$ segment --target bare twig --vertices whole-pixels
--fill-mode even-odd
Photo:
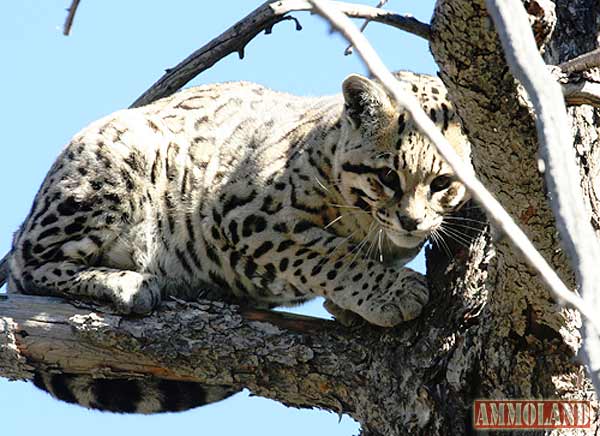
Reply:
[[[178,90],[203,71],[209,68],[222,58],[237,51],[242,58],[244,49],[248,42],[264,30],[269,33],[274,25],[284,20],[290,19],[287,14],[294,11],[308,11],[313,8],[307,0],[280,0],[266,2],[223,33],[193,53],[173,68],[168,70],[161,78],[138,98],[130,107],[137,107],[142,106],[160,98],[170,95]],[[406,31],[427,39],[429,38],[429,25],[421,22],[410,16],[404,16],[369,6],[336,2],[336,6],[347,15],[354,18],[364,18],[392,26]],[[298,30],[300,27],[296,21]]]
[[[545,162],[545,178],[550,194],[550,201],[563,244],[571,260],[577,276],[583,298],[578,304],[588,312],[594,319],[584,319],[584,333],[586,337],[582,349],[590,368],[590,374],[597,393],[600,394],[600,329],[596,328],[600,314],[600,302],[597,290],[600,283],[600,269],[596,266],[600,255],[600,248],[583,201],[584,196],[580,184],[580,175],[576,163],[570,126],[560,85],[554,80],[538,51],[525,10],[520,0],[486,0],[487,8],[495,24],[503,46],[507,61],[513,74],[526,89],[535,109],[537,130],[540,143],[540,154]],[[573,60],[569,68],[578,68],[587,62],[578,63]]]
[[[588,70],[592,68],[600,66],[600,48],[598,48],[589,52],[572,59],[568,61],[562,63],[557,66],[566,74]]]
[[[368,41],[344,14],[340,12],[332,2],[323,0],[310,0],[320,14],[329,20],[333,26],[351,42],[362,58],[371,73],[377,78],[396,100],[399,104],[407,110],[422,133],[433,143],[444,158],[451,166],[461,180],[486,211],[488,215],[512,242],[518,250],[532,267],[537,271],[552,293],[561,302],[565,302],[580,311],[600,333],[600,323],[578,295],[570,291],[552,268],[529,240],[525,234],[494,197],[475,176],[472,171],[462,160],[420,106],[417,99],[412,95],[404,91],[396,79],[386,67]]]
[[[360,29],[361,32],[364,32],[370,21],[369,19],[366,19],[361,26]],[[350,43],[345,50],[344,53],[346,55],[351,55],[353,51],[352,46]],[[376,7],[377,8],[381,8],[385,5],[387,4],[388,0],[380,0]]]
[[[76,12],[80,2],[80,0],[73,0],[70,7],[68,9],[68,14],[64,24],[63,33],[63,35],[68,36],[70,33],[71,28],[73,23]]]

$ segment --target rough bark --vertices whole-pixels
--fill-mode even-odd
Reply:
[[[491,242],[493,231],[475,232],[470,250],[460,244],[428,249],[428,273],[433,300],[420,319],[389,331],[364,325],[351,330],[330,322],[255,311],[206,301],[198,304],[168,303],[154,315],[144,319],[122,318],[73,307],[58,300],[11,295],[0,301],[0,377],[29,378],[33,367],[104,376],[154,376],[247,387],[254,393],[299,407],[320,407],[350,415],[361,423],[364,435],[437,434],[465,434],[471,431],[471,407],[474,398],[562,398],[587,399],[591,388],[581,365],[574,356],[580,342],[577,314],[559,307],[504,239]],[[572,274],[560,246],[537,162],[537,139],[531,110],[507,68],[499,42],[482,0],[439,0],[432,25],[432,51],[473,143],[476,171],[520,223],[547,259],[551,260],[563,278],[573,283]],[[547,58],[556,64],[596,47],[597,5],[593,0],[556,1],[556,27],[553,34],[541,32],[540,42],[547,41]],[[596,112],[588,107],[570,109],[583,187],[596,230],[600,231],[600,193],[595,186],[599,150]],[[483,219],[475,207],[464,211],[470,219]]]
[[[483,1],[441,1],[437,5],[432,26],[432,51],[441,69],[441,75],[448,88],[473,143],[473,160],[478,174],[513,216],[517,217],[530,238],[564,278],[573,284],[572,274],[559,242],[545,192],[543,178],[538,168],[537,153],[538,148],[533,115],[516,82],[509,72],[496,33],[490,30],[492,25]],[[537,279],[504,240],[496,242],[497,254],[490,266],[486,287],[489,291],[489,298],[481,316],[485,321],[472,333],[481,350],[476,378],[470,382],[476,383],[475,396],[486,398],[588,398],[590,389],[583,367],[573,358],[581,340],[577,330],[580,322],[578,316],[570,310],[560,309]],[[588,50],[596,43],[589,40],[596,32],[597,26],[589,18],[595,7],[595,2],[582,0],[573,2],[556,2],[558,24],[549,43],[552,55],[559,61]],[[595,148],[597,123],[590,108],[572,109],[577,147],[585,147],[588,153]],[[572,28],[574,13],[583,13],[576,19],[589,24],[585,32]],[[582,170],[582,185],[591,184],[593,175]]]

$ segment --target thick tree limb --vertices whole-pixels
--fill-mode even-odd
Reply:
[[[170,95],[178,90],[203,71],[209,68],[222,58],[237,51],[243,57],[244,49],[248,42],[264,30],[269,33],[274,25],[281,21],[291,19],[287,14],[294,11],[307,11],[311,10],[310,2],[302,0],[281,0],[279,1],[268,1],[231,27],[222,34],[193,53],[172,69],[167,70],[166,74],[139,97],[130,107],[137,107],[142,106],[160,98]],[[337,7],[347,15],[354,18],[363,18],[393,26],[427,39],[429,32],[429,26],[410,16],[403,16],[387,11],[363,5],[336,2]],[[301,29],[297,21],[297,29]]]
[[[15,379],[30,379],[33,369],[108,377],[154,377],[248,388],[255,394],[298,407],[320,407],[339,413],[347,413],[360,422],[365,432],[376,435],[396,435],[437,423],[431,416],[437,401],[427,393],[435,390],[435,375],[446,362],[456,336],[446,334],[446,328],[456,329],[456,322],[462,322],[462,310],[456,321],[448,317],[447,304],[462,305],[463,300],[449,295],[439,299],[434,309],[421,320],[404,325],[401,329],[382,329],[366,325],[350,331],[335,322],[281,313],[242,309],[217,302],[204,301],[197,303],[167,302],[153,315],[142,318],[128,318],[99,313],[85,308],[75,308],[59,299],[10,294],[0,299],[0,376]],[[464,356],[455,359],[457,365]]]
[[[577,167],[570,128],[561,88],[549,72],[539,52],[534,39],[526,12],[520,0],[486,0],[487,7],[499,33],[509,66],[513,74],[525,88],[532,102],[537,115],[536,122],[540,147],[540,154],[545,163],[545,177],[548,188],[550,201],[562,241],[580,284],[585,306],[590,314],[584,320],[585,339],[582,348],[583,354],[590,367],[590,374],[597,392],[600,396],[600,329],[597,324],[600,314],[600,295],[598,291],[600,284],[600,270],[597,265],[600,255],[600,247],[590,223],[590,218],[585,208],[583,193],[579,181],[579,171]]]
[[[364,36],[331,2],[323,0],[310,0],[317,10],[338,30],[350,41],[362,58],[373,75],[378,78],[399,104],[408,111],[421,132],[432,142],[460,179],[486,211],[488,215],[514,245],[532,267],[538,272],[545,283],[559,301],[563,301],[579,310],[588,320],[590,324],[600,333],[600,320],[595,317],[595,313],[587,308],[580,297],[569,290],[554,270],[537,250],[525,234],[501,205],[477,178],[468,166],[463,162],[451,145],[423,110],[416,98],[398,86],[398,82],[386,67]]]

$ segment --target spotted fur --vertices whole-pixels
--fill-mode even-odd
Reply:
[[[184,299],[215,298],[267,307],[295,304],[323,295],[332,307],[351,312],[378,326],[391,326],[417,317],[429,298],[424,276],[401,266],[414,257],[428,236],[440,225],[444,216],[466,202],[467,192],[431,144],[416,130],[408,113],[397,107],[377,83],[354,74],[343,82],[343,95],[309,98],[279,93],[252,83],[227,83],[191,88],[142,108],[117,112],[86,127],[64,148],[46,177],[25,221],[14,237],[9,278],[10,291],[107,301],[120,313],[147,314],[169,295]],[[441,82],[433,77],[405,72],[397,73],[404,86],[416,96],[462,157],[468,161],[469,147]],[[93,407],[93,400],[77,401]]]

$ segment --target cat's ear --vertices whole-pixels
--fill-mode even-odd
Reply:
[[[389,98],[383,89],[375,82],[363,76],[356,74],[352,74],[345,79],[342,85],[343,94],[345,102],[345,106],[344,113],[354,128],[367,127],[376,127],[385,116],[391,105]]]

